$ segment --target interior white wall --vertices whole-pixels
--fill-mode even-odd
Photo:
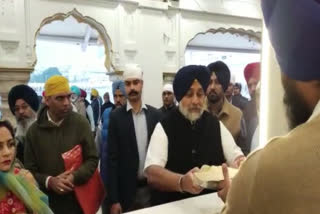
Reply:
[[[67,1],[59,0],[26,0],[22,1],[2,0],[5,9],[0,14],[0,67],[31,68],[37,60],[34,51],[36,33],[44,19],[58,13],[67,13],[75,9],[85,16],[89,16],[104,26],[112,42],[112,62],[116,70],[121,70],[128,64],[139,64],[144,72],[144,99],[146,103],[159,107],[161,103],[161,93],[163,72],[174,73],[184,64],[184,51],[188,43],[196,34],[206,32],[211,29],[222,28],[234,28],[261,32],[261,15],[259,5],[253,0],[197,0],[196,6],[194,0],[180,0],[180,2],[165,2],[146,0],[121,0],[117,1],[99,0],[71,0]],[[232,2],[238,6],[234,9]]]
[[[284,135],[288,132],[288,125],[287,120],[285,114],[285,107],[283,101],[284,90],[281,83],[281,73],[279,65],[276,59],[274,50],[271,45],[270,42],[267,29],[264,27],[263,31],[262,62],[261,90],[260,105],[260,145],[264,146],[272,137]]]

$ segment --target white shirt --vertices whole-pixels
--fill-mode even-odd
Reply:
[[[166,165],[168,157],[168,138],[160,122],[159,124],[158,122],[151,137],[144,168],[146,170],[149,166],[153,165],[157,165],[163,167]],[[231,165],[235,160],[235,159],[243,154],[240,148],[236,144],[231,134],[223,124],[223,123],[219,121],[220,125],[220,130],[223,153],[228,165]]]
[[[312,115],[310,117],[307,122],[309,122],[319,115],[320,115],[320,100],[319,100],[313,111]]]
[[[142,103],[141,108],[137,113],[134,112],[130,103],[129,101],[127,104],[127,109],[125,110],[129,111],[131,110],[133,118],[135,133],[138,150],[139,156],[139,163],[138,178],[143,178],[144,176],[143,172],[144,168],[147,150],[148,142],[148,134],[147,123],[145,113],[143,109],[147,110],[147,106],[146,105]]]
[[[53,121],[51,117],[50,116],[49,111],[47,111],[47,113],[48,121],[55,125],[55,126],[59,127],[62,123],[64,119],[63,119],[58,122]]]

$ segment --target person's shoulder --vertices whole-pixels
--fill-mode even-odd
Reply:
[[[76,120],[80,122],[87,122],[87,119],[82,115],[76,112],[71,111],[69,116],[72,120]]]
[[[240,108],[237,107],[229,102],[227,102],[228,107],[231,114],[235,116],[240,116],[241,118],[242,114],[242,110],[241,112]]]
[[[211,113],[207,110],[204,110],[202,116],[200,117],[210,118],[214,118],[214,120],[219,120],[217,116],[215,114]]]
[[[164,112],[165,109],[164,106],[160,106],[162,107],[158,108],[159,111]]]
[[[279,159],[288,155],[290,156],[294,154],[297,155],[303,154],[304,151],[309,150],[311,151],[314,150],[313,148],[317,147],[320,140],[319,125],[320,127],[320,115],[318,117],[308,122],[302,124],[293,129],[285,135],[280,137],[276,137],[270,140],[270,141],[265,148],[265,152],[264,152],[266,156],[271,156],[274,154],[280,154]]]
[[[150,105],[146,104],[147,110],[149,112],[156,115],[160,118],[161,118],[162,114],[162,112],[158,109]]]
[[[203,114],[201,115],[201,119],[202,118],[212,123],[214,123],[220,127],[220,122],[217,116],[211,113],[206,110],[204,110]]]
[[[109,107],[104,110],[102,115],[104,115],[101,117],[106,117],[112,112],[113,108],[111,107]]]
[[[34,130],[38,128],[39,124],[38,125],[38,120],[34,121],[28,129],[28,132],[30,130]]]
[[[35,121],[34,121],[28,129],[27,131],[27,135],[30,134],[28,135],[33,134],[34,134],[34,133],[39,131],[39,124],[37,120]]]
[[[150,105],[146,104],[147,110],[151,112],[160,112],[160,110]]]
[[[263,149],[259,150],[259,165],[258,163],[259,173],[263,176],[274,175],[283,175],[283,170],[287,168],[294,167],[296,159],[302,159],[305,155],[305,151],[311,152],[307,156],[312,157],[312,142],[304,143],[305,138],[299,133],[301,126],[297,129],[293,130],[286,135],[272,138],[268,143]],[[308,136],[308,132],[304,132],[306,138]],[[248,159],[250,163],[250,158],[248,158]]]
[[[127,111],[126,110],[127,106],[126,108],[126,105],[124,105],[118,108],[113,109],[110,113],[110,117],[114,117],[112,118],[116,117],[114,118],[120,117],[126,114]]]
[[[238,97],[244,102],[249,102],[249,99],[241,95]]]
[[[35,179],[30,171],[23,168],[14,168],[14,174],[19,175],[24,178],[24,179],[30,183],[35,184],[33,185],[37,185],[37,183]]]

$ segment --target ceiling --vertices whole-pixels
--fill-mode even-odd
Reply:
[[[83,39],[89,32],[90,34],[90,39],[97,39],[99,35],[99,34],[95,29],[91,28],[88,24],[84,23],[79,23],[76,19],[71,16],[69,17],[63,21],[58,20],[56,21],[51,22],[51,23],[44,26],[40,29],[40,36],[64,37],[73,38],[81,38]]]

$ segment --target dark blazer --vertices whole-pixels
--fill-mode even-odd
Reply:
[[[241,109],[242,113],[243,112],[245,108],[248,103],[249,102],[247,98],[243,97],[240,93],[240,95],[233,96],[232,99],[232,104],[240,109]]]
[[[107,185],[107,193],[111,204],[120,203],[124,212],[132,205],[136,193],[137,185],[137,180],[139,164],[139,156],[135,133],[132,111],[126,111],[127,106],[125,104],[124,106],[111,112],[110,116],[108,136],[108,149],[107,168],[108,172]],[[148,136],[148,143],[155,127],[161,116],[160,112],[152,106],[147,105],[147,110],[144,109],[147,122]]]

